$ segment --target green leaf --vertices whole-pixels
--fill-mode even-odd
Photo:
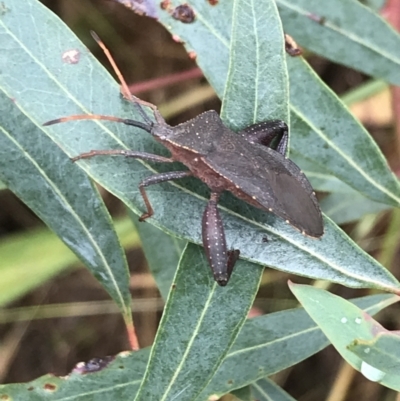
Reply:
[[[257,401],[295,401],[295,399],[293,398],[281,388],[271,380],[267,378],[259,380],[251,385],[252,393],[256,397]]]
[[[389,207],[383,204],[375,202],[365,197],[359,193],[351,190],[346,193],[333,193],[322,199],[320,203],[321,208],[325,214],[335,221],[336,224],[343,224],[355,221],[367,214],[375,214],[381,211],[389,209]]]
[[[72,265],[80,262],[76,256],[54,233],[49,230],[44,228],[31,230],[27,233],[14,234],[3,238],[0,244],[0,306],[7,304],[24,295],[28,292],[40,285],[50,278],[68,268]],[[128,219],[115,221],[115,228],[123,246],[139,246],[139,240]],[[20,277],[24,277],[23,281]]]
[[[4,93],[5,87],[0,85],[0,101],[2,112],[0,118],[0,177],[14,193],[30,207],[72,250],[88,267],[118,305],[122,312],[127,323],[131,321],[129,283],[129,276],[125,256],[121,248],[109,215],[97,191],[83,172],[69,160],[67,156],[59,149],[27,115],[23,107],[16,100],[12,100]],[[25,263],[32,263],[27,258]],[[2,73],[4,78],[8,73]]]
[[[253,401],[254,399],[252,395],[251,387],[250,386],[246,386],[232,391],[231,394],[235,396],[235,398],[241,401]]]
[[[292,150],[290,156],[293,161],[297,164],[302,166],[303,171],[306,175],[310,181],[313,187],[317,191],[326,192],[330,192],[334,193],[339,192],[341,193],[350,191],[352,187],[350,187],[342,181],[332,175],[331,175],[329,171],[325,169],[320,165],[311,160],[307,159],[300,154]]]
[[[249,319],[244,325],[238,337],[223,363],[209,385],[195,401],[206,401],[211,394],[223,395],[235,389],[243,387],[267,376],[274,374],[307,358],[325,347],[329,343],[303,309],[294,309]],[[397,301],[398,298],[392,295],[376,295],[353,300],[354,303],[367,312],[372,314]]]
[[[221,117],[232,129],[237,131],[257,122],[273,119],[281,119],[288,122],[288,80],[283,41],[283,32],[276,6],[274,1],[266,1],[250,0],[249,2],[239,1],[233,1],[233,15],[229,61],[229,65],[221,113]]]
[[[291,142],[291,154],[300,154],[329,169],[330,173],[375,201],[395,206],[400,206],[400,186],[387,165],[382,154],[367,132],[354,118],[340,100],[316,75],[302,59],[287,56],[290,80]],[[184,42],[187,50],[194,50],[197,56],[196,61],[221,99],[225,96],[224,90],[228,74],[230,39],[230,23],[232,16],[232,2],[220,2],[217,7],[212,7],[204,0],[194,0],[190,3],[196,14],[196,21],[192,24],[184,24],[172,18],[167,11],[160,10],[159,19],[172,33],[178,35]],[[379,34],[385,41],[387,24],[383,23],[383,34]],[[261,55],[261,67],[268,62],[267,56]],[[275,99],[264,101],[269,107],[273,107]],[[240,94],[240,100],[245,101],[248,96],[245,90],[246,95]],[[400,69],[397,65],[394,72],[400,78]],[[378,31],[372,30],[371,37],[376,37]],[[325,9],[325,5],[313,0],[313,4],[317,3]],[[320,25],[309,19],[308,24]],[[389,46],[394,54],[397,47]],[[238,115],[244,112],[239,109],[235,109]],[[248,31],[244,29],[240,34],[245,35]],[[369,63],[368,59],[361,64],[365,65]],[[267,114],[263,118],[270,118],[271,114]],[[343,46],[339,45],[340,50],[344,51]],[[243,52],[246,48],[240,47]],[[248,59],[254,59],[254,55]]]
[[[327,2],[316,0],[277,0],[277,3],[285,31],[294,37],[299,44],[331,60],[351,67],[370,75],[384,79],[396,85],[400,85],[400,36],[389,24],[378,15],[357,1],[339,0],[331,0]],[[317,22],[319,17],[325,18],[322,23]]]
[[[369,341],[374,339],[375,333],[386,330],[381,325],[370,317],[367,312],[362,310],[348,301],[341,298],[326,291],[309,286],[303,285],[298,285],[291,283],[290,286],[292,291],[312,318],[318,325],[345,360],[358,371],[364,372],[363,361],[353,353],[348,350],[348,346],[356,340],[360,339],[364,341]],[[379,379],[381,384],[398,391],[400,390],[400,385],[397,374],[388,373]]]
[[[7,399],[22,401],[59,401],[63,400],[74,401],[91,400],[89,401],[132,400],[138,389],[145,369],[149,354],[149,349],[144,349],[136,352],[123,352],[116,356],[115,360],[98,372],[88,373],[84,374],[72,371],[69,375],[61,377],[57,377],[52,374],[46,375],[28,383],[13,384],[7,385],[0,385],[0,399]]]
[[[163,299],[167,298],[178,264],[180,258],[184,248],[186,246],[186,242],[178,239],[167,234],[158,228],[150,224],[139,222],[138,217],[132,213],[129,214],[141,239],[143,251],[144,251],[148,265]]]
[[[369,7],[373,10],[378,11],[384,6],[385,2],[385,0],[358,0],[362,3],[366,5],[365,6]]]
[[[2,83],[29,117],[39,125],[45,121],[64,115],[93,112],[129,118],[135,117],[140,118],[130,104],[119,97],[118,86],[66,27],[36,0],[28,0],[22,3],[16,0],[6,0],[9,11],[1,17],[0,27],[3,31],[5,57],[0,59],[0,68],[13,75],[1,75]],[[254,208],[225,193],[220,202],[228,246],[240,250],[244,259],[293,273],[315,278],[321,278],[356,287],[376,287],[393,291],[400,285],[391,274],[354,244],[346,235],[326,218],[325,223],[325,233],[321,240],[306,238],[278,218]],[[157,226],[169,233],[195,243],[201,244],[201,218],[210,193],[197,179],[183,179],[176,183],[166,183],[150,187],[147,192],[156,214],[147,222]],[[162,154],[167,152],[146,134],[135,128],[103,121],[76,121],[45,128],[46,132],[70,157],[92,149],[132,149]],[[131,159],[115,157],[99,157],[79,162],[80,166],[99,183],[122,200],[138,215],[144,210],[144,204],[138,189],[139,182],[150,174],[165,170],[165,166],[157,166]],[[201,43],[208,49],[213,48],[215,53],[203,53],[200,59],[207,55],[218,68],[212,72],[220,77],[227,75],[220,68],[228,59],[227,53],[219,48]],[[63,53],[72,49],[80,53],[79,63],[69,65],[62,60]],[[224,10],[228,2],[222,2],[215,8],[206,3],[206,10]],[[204,36],[199,24],[198,35],[191,35],[203,42],[211,33]],[[30,70],[30,77],[25,73],[27,64]],[[24,29],[16,29],[23,21]],[[197,14],[197,22],[201,21],[201,14]],[[269,243],[263,242],[267,235]],[[38,79],[30,79],[31,74]],[[184,29],[190,29],[190,23]],[[4,68],[4,60],[8,60]]]
[[[238,336],[233,347],[228,353],[222,365],[217,371],[217,375],[197,399],[198,401],[207,400],[214,394],[226,394],[236,388],[240,388],[297,363],[330,344],[316,324],[301,307],[290,310],[266,315],[247,320]],[[0,397],[6,395],[16,400],[21,401],[27,400],[32,401],[40,400],[55,401],[68,397],[69,401],[80,401],[84,397],[91,397],[91,401],[118,400],[131,400],[135,395],[142,379],[149,356],[149,348],[133,352],[120,353],[106,368],[98,372],[84,375],[74,373],[62,378],[57,378],[52,375],[42,377],[29,383],[19,384],[0,385]],[[390,295],[376,295],[353,300],[355,304],[364,309],[367,313],[372,314],[397,301],[397,297]],[[57,386],[56,391],[49,391],[44,388],[46,382]],[[286,357],[282,362],[282,355]]]
[[[366,363],[384,373],[393,374],[400,382],[400,338],[398,332],[390,332],[382,331],[377,333],[374,339],[369,341],[363,340],[356,340],[348,346],[348,349],[355,354]]]
[[[314,163],[373,200],[393,206],[400,206],[400,185],[394,174],[390,172],[387,163],[376,144],[368,133],[360,124],[345,108],[338,98],[329,88],[322,84],[321,80],[303,60],[297,57],[287,59],[289,71],[291,94],[291,125],[292,139],[291,146],[295,152],[310,160]],[[299,81],[305,86],[298,86]],[[307,86],[307,92],[303,88]]]
[[[193,400],[211,379],[239,332],[253,303],[262,275],[262,268],[252,269],[247,262],[238,262],[228,285],[224,288],[219,287],[210,274],[210,269],[202,248],[189,244],[183,255],[174,280],[152,349],[148,366],[141,386],[135,400]],[[236,296],[240,291],[241,297]]]

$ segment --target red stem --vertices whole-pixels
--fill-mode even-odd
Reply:
[[[191,79],[202,77],[203,75],[202,71],[198,68],[193,68],[193,69],[153,79],[129,85],[131,93],[137,94],[172,85],[176,83]]]

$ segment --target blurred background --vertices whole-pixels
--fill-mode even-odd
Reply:
[[[66,375],[78,362],[114,354],[129,348],[125,327],[117,308],[97,282],[75,257],[42,223],[36,216],[7,189],[1,189],[0,194],[0,281],[9,279],[7,275],[19,274],[35,265],[39,271],[33,281],[21,283],[26,289],[8,299],[0,299],[0,383],[28,381],[47,373]],[[102,63],[110,70],[104,55],[90,35],[90,30],[96,31],[109,48],[133,93],[141,98],[157,105],[171,126],[185,121],[208,109],[220,110],[220,102],[198,69],[192,55],[186,53],[184,47],[153,19],[139,16],[113,0],[43,0],[44,4],[56,13],[76,34]],[[396,174],[400,173],[398,128],[400,115],[394,112],[393,93],[385,84],[378,82],[364,93],[354,91],[370,79],[360,73],[305,52],[304,55],[324,81],[339,95],[344,96],[354,114],[359,118],[376,140]],[[357,396],[364,400],[395,400],[393,392],[368,381],[346,366],[333,348],[330,347],[313,357],[275,376],[276,382],[298,400],[354,400]],[[131,291],[134,302],[134,320],[141,348],[152,344],[163,307],[163,302],[152,278],[148,272],[140,241],[122,203],[105,191],[101,190],[105,202],[117,224],[118,233],[126,251],[131,274]],[[345,225],[343,229],[363,248],[399,277],[399,231],[400,217],[397,212],[387,210],[376,214],[364,216],[360,221]],[[267,313],[298,306],[287,287],[288,274],[267,269],[251,315]],[[380,321],[388,330],[400,329],[399,307],[393,306],[380,313]],[[370,291],[353,289],[332,285],[328,289],[346,298],[367,295]],[[47,247],[58,250],[44,259],[42,249]],[[311,280],[292,276],[293,281],[306,283]],[[347,398],[335,398],[343,389],[348,393]]]

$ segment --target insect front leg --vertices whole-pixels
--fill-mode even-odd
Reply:
[[[150,176],[146,178],[139,183],[139,189],[146,206],[147,212],[143,214],[139,219],[141,222],[150,217],[154,214],[154,212],[145,190],[147,186],[160,183],[167,181],[173,180],[190,176],[193,174],[189,171],[175,171],[171,172],[162,173]]]
[[[193,173],[189,171],[180,171],[174,172],[170,172],[162,173],[150,176],[146,178],[139,183],[139,189],[146,206],[147,212],[143,214],[139,219],[140,222],[152,216],[154,212],[145,190],[145,187],[150,185],[181,178],[189,176]],[[172,159],[150,153],[127,150],[94,150],[79,155],[71,159],[74,161],[90,158],[102,155],[121,156],[130,157],[153,162],[175,162]]]
[[[288,126],[284,121],[280,120],[271,120],[252,125],[246,128],[239,132],[247,141],[263,145],[273,149],[285,156],[287,151],[288,141]]]
[[[222,221],[217,206],[220,194],[212,191],[210,199],[203,215],[202,224],[202,235],[205,252],[215,279],[220,286],[225,286],[228,282],[234,266],[240,254],[239,250],[227,251],[226,240]]]

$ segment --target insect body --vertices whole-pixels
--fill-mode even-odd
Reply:
[[[154,162],[181,162],[187,167],[188,171],[175,171],[153,175],[146,178],[138,185],[147,210],[139,219],[142,221],[152,216],[154,212],[146,193],[145,188],[150,185],[194,175],[204,182],[211,190],[210,199],[203,214],[202,225],[202,237],[206,254],[215,279],[221,287],[227,284],[235,263],[239,256],[239,250],[228,251],[222,221],[216,205],[223,190],[228,190],[240,199],[258,208],[271,212],[280,217],[306,235],[319,238],[323,233],[322,217],[317,200],[310,184],[304,175],[294,163],[285,157],[288,140],[288,132],[286,124],[279,120],[269,121],[255,124],[236,134],[225,126],[216,111],[208,111],[184,123],[174,127],[167,124],[156,107],[129,94],[125,83],[116,66],[114,67],[121,80],[125,94],[137,107],[145,122],[107,116],[91,115],[72,116],[50,121],[46,125],[77,119],[100,119],[120,122],[146,130],[159,142],[169,149],[171,158],[132,150],[94,150],[75,157],[73,161],[100,155],[121,155]],[[142,109],[142,105],[149,106],[153,111],[155,121],[152,121]],[[99,45],[104,46],[96,36]]]

